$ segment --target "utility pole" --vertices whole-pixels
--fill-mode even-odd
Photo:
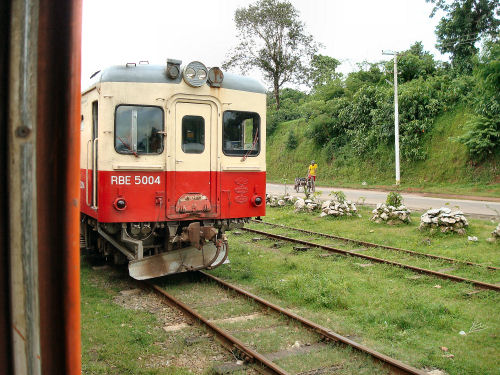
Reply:
[[[394,84],[393,82],[394,88],[394,115],[395,137],[395,157],[396,179],[396,185],[400,185],[400,169],[399,146],[399,126],[398,103],[398,85],[397,62],[397,56],[398,52],[392,51],[382,51],[382,54],[387,55],[394,55]]]

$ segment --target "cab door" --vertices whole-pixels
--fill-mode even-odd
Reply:
[[[217,113],[210,103],[204,104],[197,102],[181,101],[175,103],[175,133],[174,150],[170,156],[173,160],[172,168],[167,179],[167,193],[168,197],[167,214],[168,218],[213,217],[217,212],[216,181],[216,162],[215,153]]]

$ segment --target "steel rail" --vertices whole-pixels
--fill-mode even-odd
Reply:
[[[255,301],[266,307],[271,309],[301,323],[305,327],[315,332],[327,340],[331,340],[343,343],[356,349],[359,351],[369,355],[398,373],[422,375],[426,374],[426,373],[395,359],[367,347],[343,336],[329,329],[319,325],[290,311],[261,298],[243,289],[233,285],[221,279],[204,272],[200,271],[204,276],[218,283],[228,289],[234,291]]]
[[[243,230],[254,233],[285,241],[297,243],[326,250],[330,252],[344,255],[348,255],[365,259],[375,262],[387,264],[415,271],[419,273],[432,275],[444,279],[448,279],[457,282],[466,282],[480,288],[492,290],[499,292],[500,290],[500,286],[479,281],[470,279],[468,279],[453,275],[430,270],[400,263],[384,259],[358,253],[329,246],[283,236],[253,229],[247,228],[242,228]]]
[[[255,361],[263,368],[258,368],[268,374],[289,375],[289,373],[261,354],[248,347],[242,342],[224,330],[215,325],[188,306],[158,286],[149,282],[142,282],[144,283],[160,294],[172,305],[179,309],[185,314],[201,322],[213,332],[229,350],[236,349],[244,354],[244,360],[248,362]]]
[[[271,223],[258,220],[252,219],[252,222],[285,229],[289,229],[309,234],[314,235],[322,236],[327,238],[338,239],[347,242],[351,242],[370,247],[375,247],[407,253],[412,255],[432,258],[436,259],[443,260],[455,263],[460,263],[468,265],[486,268],[492,270],[499,270],[499,267],[490,266],[462,260],[446,257],[425,253],[420,253],[415,251],[368,242],[344,237],[329,234],[321,233],[283,225],[279,224]]]

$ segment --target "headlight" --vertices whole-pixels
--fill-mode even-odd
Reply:
[[[199,87],[205,84],[207,79],[208,74],[208,70],[202,63],[197,61],[193,61],[187,65],[184,69],[183,74],[184,79],[187,84],[193,87]]]
[[[258,195],[254,195],[251,200],[252,204],[257,207],[261,206],[263,202],[263,201],[262,197]]]
[[[207,74],[205,70],[199,69],[197,72],[197,78],[201,80],[206,80]]]
[[[113,201],[113,205],[118,211],[122,211],[125,210],[127,206],[127,202],[122,198],[116,198],[114,202]]]
[[[195,73],[196,74],[194,69],[192,68],[187,68],[185,71],[185,77],[191,80],[195,77]]]
[[[221,84],[224,78],[224,75],[220,68],[216,67],[213,67],[209,70],[208,75],[208,82],[211,87],[221,87]]]

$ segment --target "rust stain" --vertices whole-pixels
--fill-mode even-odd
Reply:
[[[23,341],[26,341],[25,337],[23,335],[14,324],[13,327],[13,328],[17,334],[21,337]]]

